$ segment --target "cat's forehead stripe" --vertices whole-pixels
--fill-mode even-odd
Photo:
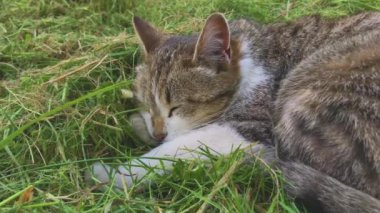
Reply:
[[[161,101],[160,99],[160,95],[161,94],[157,93],[155,95],[155,101],[157,108],[159,112],[162,117],[166,117],[165,114],[169,113],[167,112],[168,110],[165,106]]]

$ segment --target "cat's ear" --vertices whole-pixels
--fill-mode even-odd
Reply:
[[[215,13],[209,16],[203,29],[199,37],[197,42],[193,59],[195,61],[199,59],[211,60],[218,63],[222,62],[223,63],[229,63],[231,58],[230,41],[230,33],[229,28],[227,22],[225,18],[221,13]]]
[[[140,18],[134,15],[133,20],[133,24],[135,31],[136,34],[139,39],[140,40],[145,52],[145,54],[149,54],[150,53],[157,48],[161,41],[163,37],[162,33],[157,30],[152,26],[151,25]]]

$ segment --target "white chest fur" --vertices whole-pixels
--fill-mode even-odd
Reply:
[[[239,89],[240,92],[243,96],[245,93],[252,93],[253,90],[259,86],[267,83],[270,78],[269,74],[266,71],[252,56],[252,54],[250,48],[250,43],[247,41],[243,40],[242,42],[241,49],[241,53],[242,57],[239,63],[242,78]]]

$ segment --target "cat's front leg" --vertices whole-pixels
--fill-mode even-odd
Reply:
[[[131,186],[135,181],[139,181],[152,172],[160,174],[171,169],[173,161],[169,159],[203,159],[207,158],[200,152],[206,148],[210,150],[213,154],[226,155],[237,149],[245,148],[251,144],[247,141],[233,129],[226,125],[213,124],[197,129],[166,142],[145,154],[139,158],[118,167],[118,169],[112,169],[109,166],[99,163],[93,165],[92,170],[94,177],[101,182],[110,182],[115,181],[114,185],[120,188],[124,185]]]

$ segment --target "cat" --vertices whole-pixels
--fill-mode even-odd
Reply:
[[[136,67],[135,94],[145,111],[131,117],[135,130],[163,143],[143,156],[115,169],[97,162],[92,169],[93,175],[102,182],[115,181],[116,186],[130,185],[150,173],[140,165],[147,165],[157,168],[154,172],[161,173],[170,168],[171,161],[156,160],[151,157],[187,158],[203,158],[197,151],[207,146],[215,153],[226,155],[236,149],[250,149],[274,167],[282,171],[288,183],[285,189],[288,194],[304,204],[310,211],[325,212],[380,212],[380,95],[380,12],[367,12],[333,21],[324,20],[317,16],[305,17],[296,21],[265,26],[250,20],[240,19],[228,23],[222,14],[216,13],[209,16],[200,35],[172,36],[164,34],[138,17],[133,17],[133,24],[143,51],[143,62]]]

